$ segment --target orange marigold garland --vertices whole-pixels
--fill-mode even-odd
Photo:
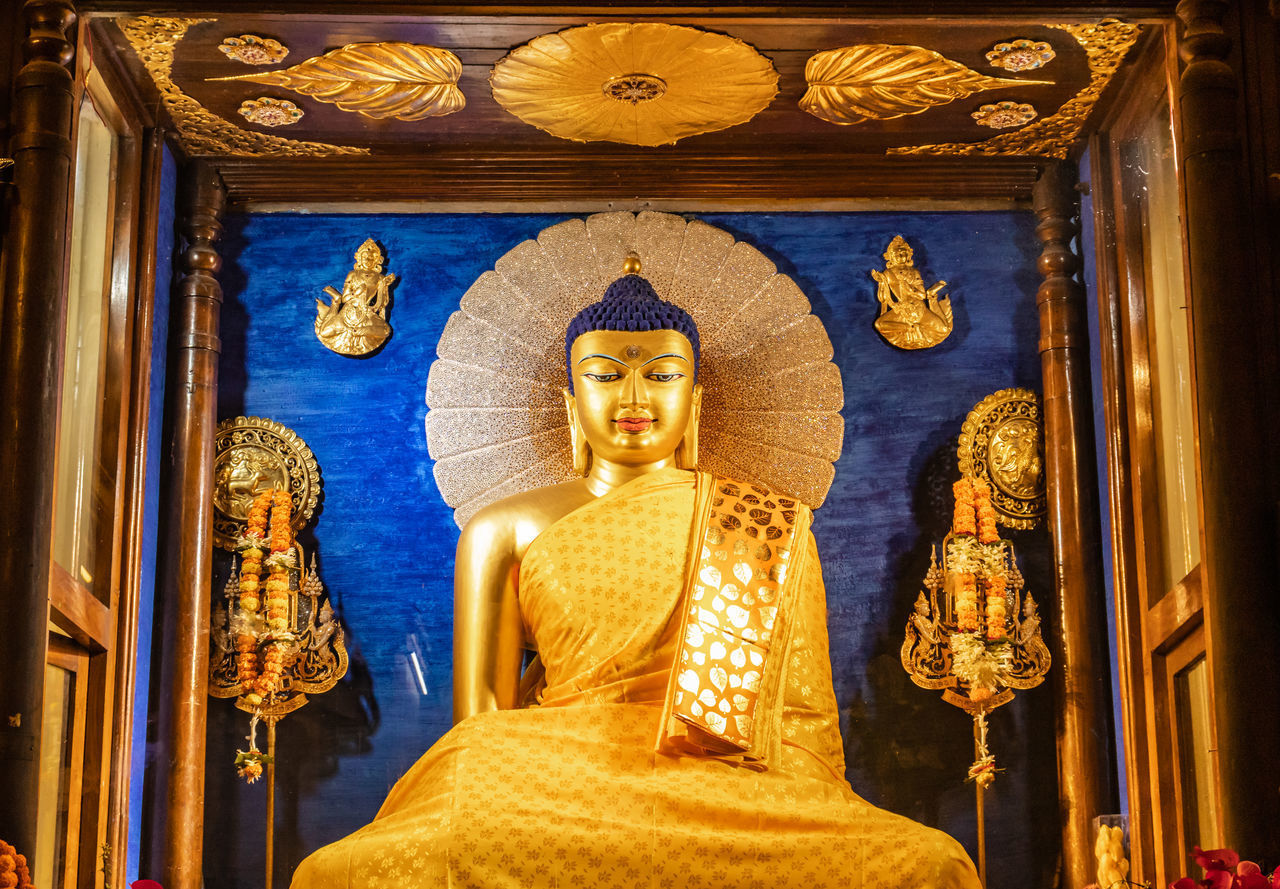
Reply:
[[[292,499],[287,491],[273,490],[258,495],[250,508],[245,532],[239,542],[243,560],[240,577],[240,608],[233,625],[236,642],[237,679],[244,690],[243,701],[253,712],[249,751],[237,751],[236,767],[240,775],[251,783],[259,778],[269,758],[256,748],[256,728],[259,708],[273,697],[297,642],[289,627],[289,572],[297,567],[291,523]],[[263,567],[268,571],[264,584],[261,579]]]
[[[35,889],[30,876],[25,856],[17,852],[14,846],[0,839],[0,889]]]
[[[988,659],[981,650],[989,647],[993,657],[1004,650],[999,647],[1007,642],[1008,630],[1006,592],[1008,583],[1005,549],[998,534],[995,511],[991,504],[991,491],[987,481],[977,478],[963,477],[953,484],[954,503],[952,540],[948,547],[949,570],[955,576],[954,599],[956,629],[961,634],[970,634],[972,643],[964,642],[969,660],[973,660],[975,667]],[[989,689],[980,683],[972,686],[970,694],[974,700],[984,699]]]
[[[974,506],[974,493],[970,479],[965,476],[953,484],[953,491],[955,504],[954,508],[952,528],[954,534],[961,535],[974,535],[976,531],[976,514]]]
[[[979,542],[985,544],[993,543],[999,540],[996,524],[996,513],[991,504],[991,491],[985,480],[974,478],[971,484],[973,500],[973,506],[977,521],[977,534]]]

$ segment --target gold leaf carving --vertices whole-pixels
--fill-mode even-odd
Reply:
[[[801,109],[825,121],[842,125],[857,124],[869,119],[886,120],[919,113],[980,91],[1041,84],[1049,82],[993,77],[974,71],[931,50],[909,45],[866,44],[818,52],[807,61],[805,73],[809,86],[800,103]]]
[[[1039,156],[1063,159],[1067,157],[1096,102],[1140,34],[1140,26],[1109,19],[1093,24],[1054,24],[1046,26],[1067,32],[1083,47],[1087,55],[1091,78],[1089,83],[1055,112],[1014,132],[998,135],[984,141],[969,143],[942,143],[890,148],[887,154],[905,154],[960,156]]]
[[[735,38],[695,28],[659,23],[614,23],[585,25],[541,36],[514,50],[495,65],[490,79],[494,99],[514,116],[557,137],[577,141],[605,141],[644,146],[671,144],[679,139],[743,124],[769,105],[776,93],[778,75],[771,62],[749,45]]]
[[[245,81],[285,88],[373,119],[393,118],[404,121],[415,121],[457,112],[465,106],[465,99],[457,84],[462,71],[461,61],[452,52],[438,47],[396,42],[350,44],[286,69],[213,79]]]
[[[197,101],[183,92],[171,78],[175,49],[190,27],[215,19],[139,16],[119,21],[119,28],[132,46],[157,87],[164,107],[168,111],[183,147],[192,155],[229,155],[251,157],[316,157],[369,154],[368,149],[294,140],[243,129],[208,111]]]

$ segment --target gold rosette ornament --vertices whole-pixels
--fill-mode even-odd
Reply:
[[[701,343],[700,381],[704,384],[697,468],[767,486],[817,508],[827,496],[841,450],[843,389],[828,335],[796,283],[755,248],[720,229],[672,214],[615,212],[568,220],[513,248],[471,286],[444,329],[428,379],[426,433],[437,485],[460,527],[480,508],[504,497],[573,478],[570,437],[561,389],[568,384],[563,337],[569,321],[620,276],[629,252],[639,255],[643,273],[661,297],[688,311],[698,326]]]
[[[604,141],[644,146],[671,144],[682,138],[723,129],[745,123],[770,104],[776,94],[778,75],[771,62],[746,43],[731,37],[694,28],[660,23],[610,23],[581,26],[539,37],[517,48],[495,65],[490,79],[495,100],[516,117],[557,137],[581,142]]]

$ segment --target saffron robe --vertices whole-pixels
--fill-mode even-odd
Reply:
[[[394,786],[373,823],[308,857],[294,874],[293,889],[566,889],[632,887],[687,889],[885,889],[981,889],[972,864],[959,844],[946,835],[875,807],[858,797],[846,782],[828,654],[824,592],[813,536],[799,527],[790,592],[785,648],[776,645],[769,657],[786,659],[777,705],[756,707],[756,718],[773,718],[771,753],[754,766],[722,756],[692,754],[671,748],[669,695],[697,559],[700,486],[696,474],[672,469],[647,474],[570,513],[533,541],[520,567],[518,596],[521,613],[547,672],[537,707],[472,715],[448,732]]]

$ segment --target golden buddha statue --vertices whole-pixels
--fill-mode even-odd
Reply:
[[[628,273],[572,320],[565,338],[570,385],[565,391],[577,479],[505,498],[478,511],[461,532],[455,573],[454,725],[393,788],[374,822],[305,859],[293,879],[295,889],[487,887],[912,887],[979,887],[977,876],[962,848],[948,836],[867,804],[847,785],[829,662],[823,582],[806,506],[774,490],[697,471],[699,335],[690,315],[659,298],[645,278]],[[536,650],[541,668],[520,671],[526,648]]]

